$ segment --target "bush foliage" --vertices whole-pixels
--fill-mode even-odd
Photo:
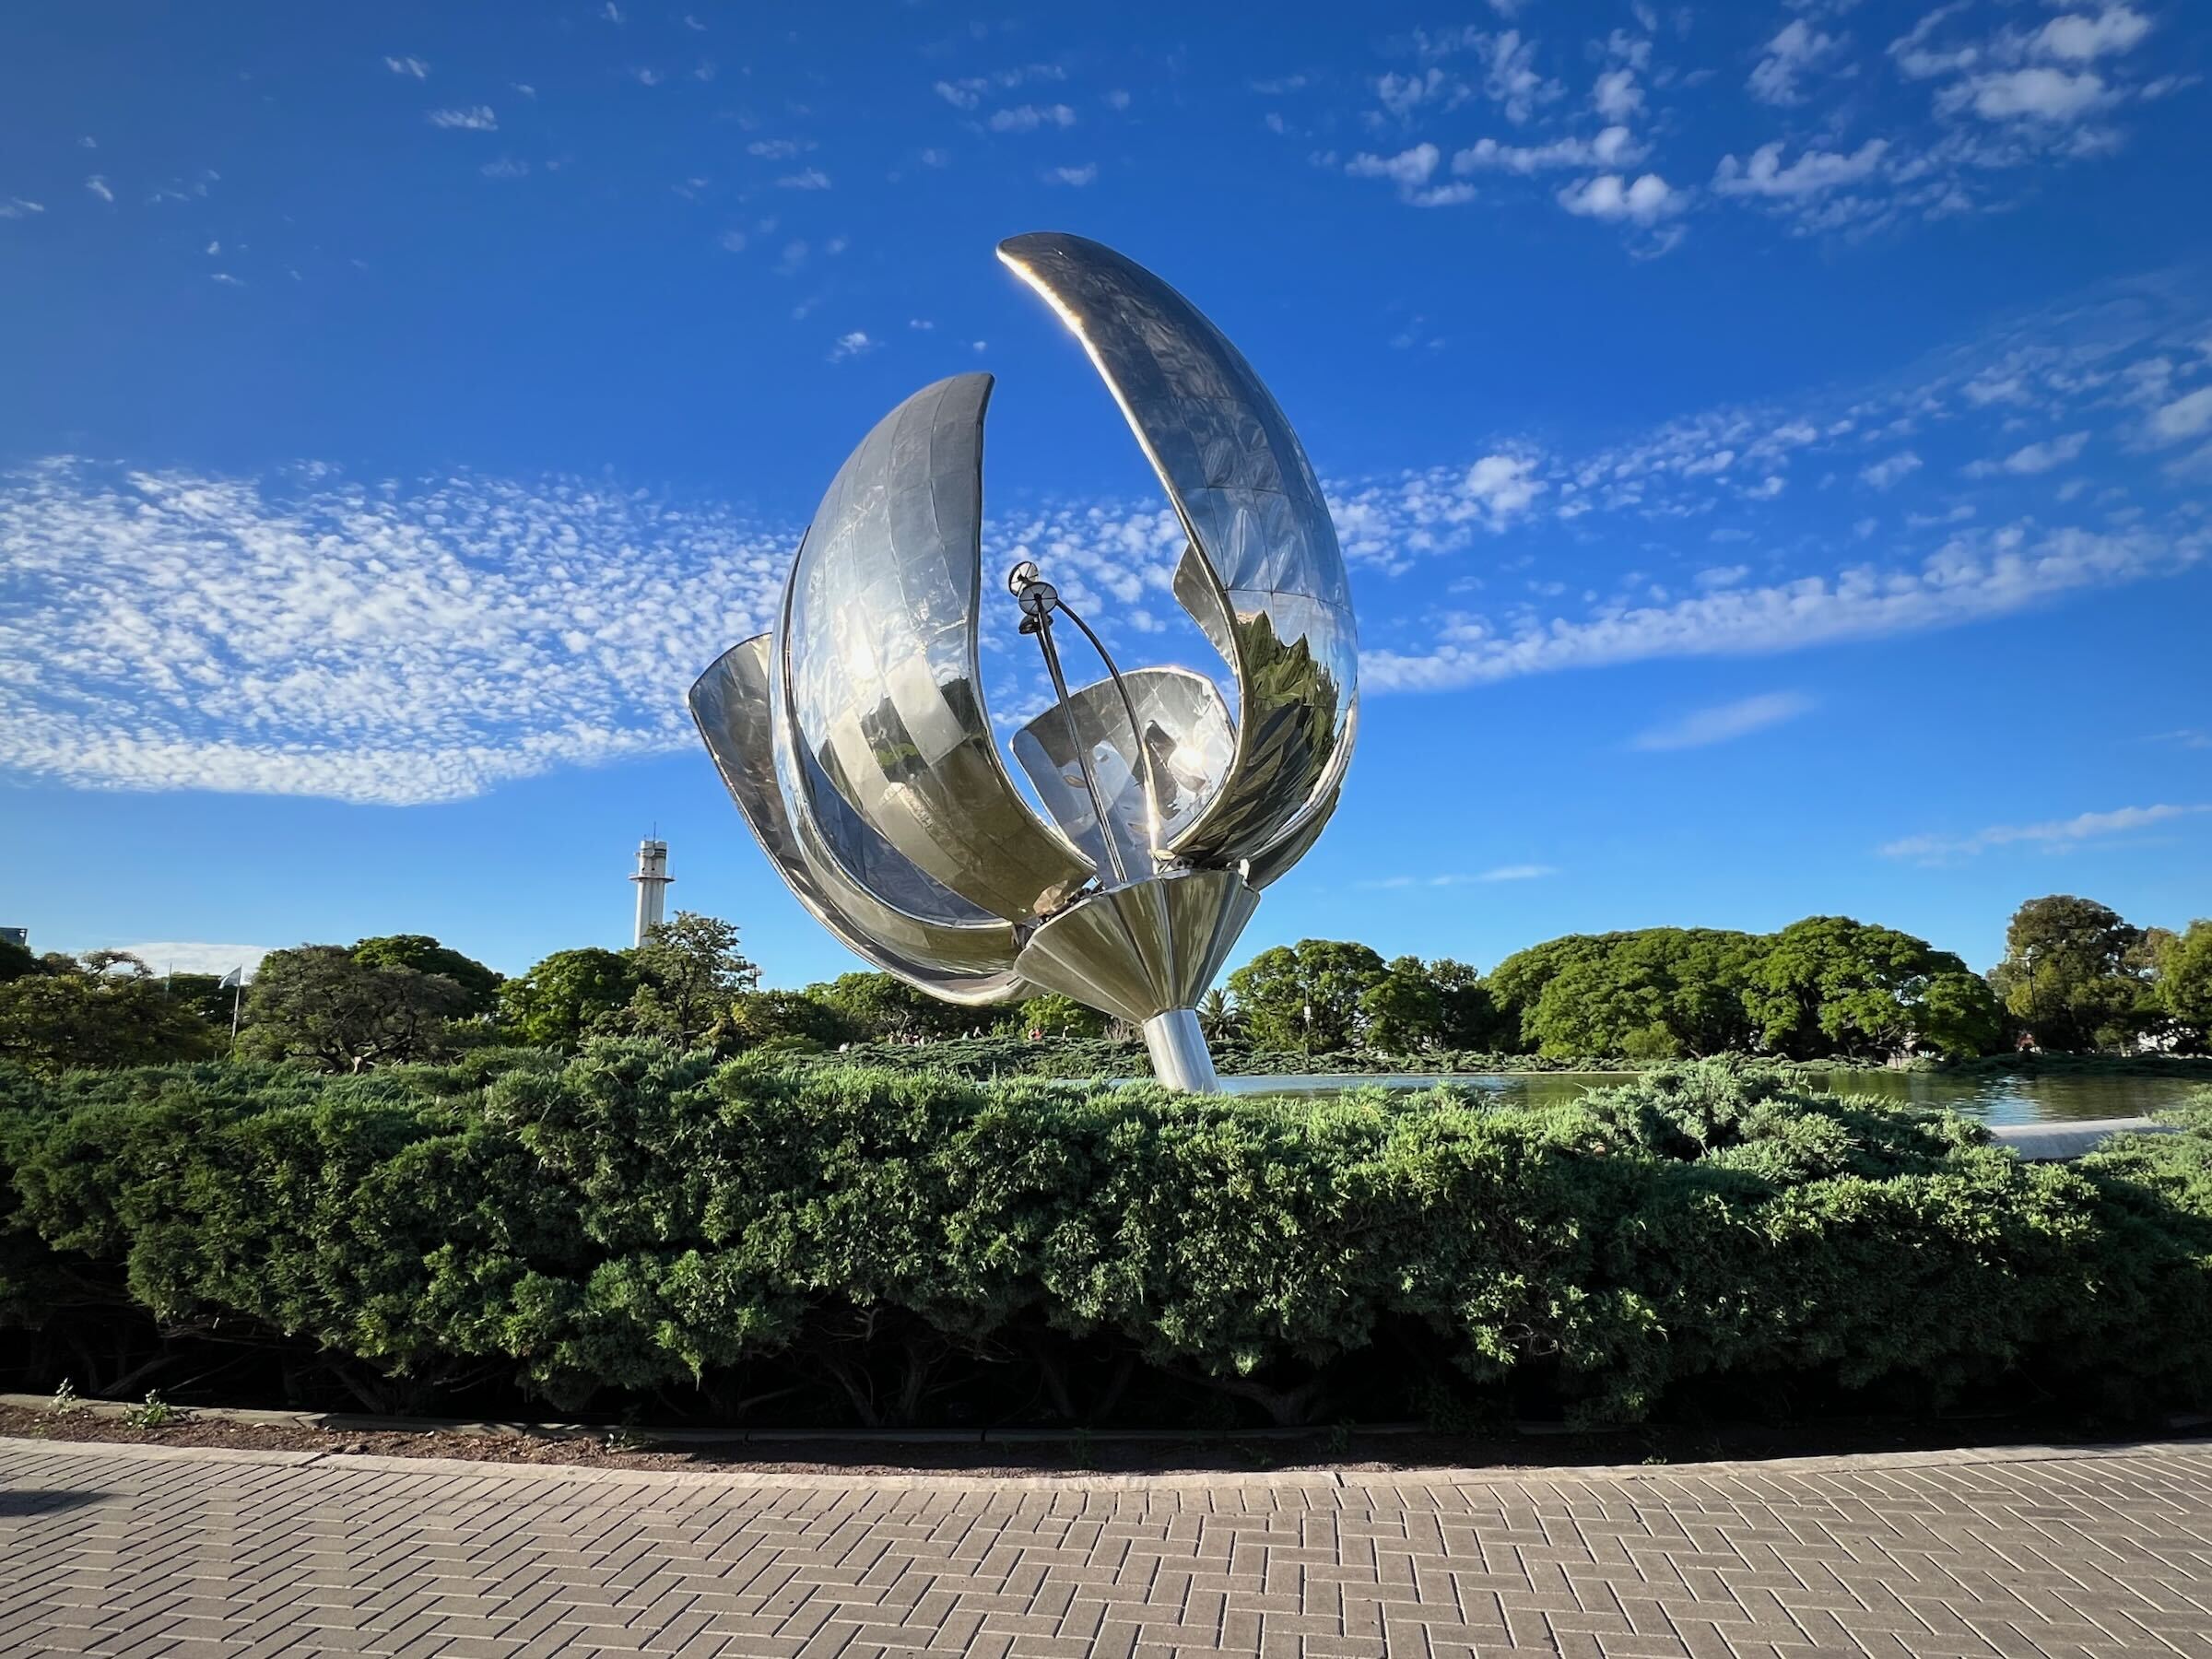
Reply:
[[[1722,1389],[1891,1389],[1917,1401],[2024,1376],[2038,1389],[2137,1407],[2190,1401],[2212,1365],[2212,1105],[2187,1134],[2140,1142],[2072,1168],[2024,1165],[1960,1117],[1900,1112],[1798,1091],[1785,1073],[1719,1061],[1670,1069],[1546,1111],[1476,1106],[1448,1090],[1406,1099],[1370,1090],[1334,1101],[1232,1100],[1020,1078],[983,1084],[939,1072],[733,1062],[638,1040],[594,1044],[574,1060],[515,1052],[340,1077],[288,1067],[202,1065],[0,1082],[0,1321],[41,1329],[57,1354],[88,1352],[148,1312],[171,1341],[257,1342],[333,1368],[371,1404],[418,1406],[491,1377],[568,1408],[687,1399],[725,1418],[759,1407],[788,1421],[959,1421],[964,1411],[1097,1419],[1132,1375],[1281,1420],[1422,1412],[1443,1422],[1529,1408],[1623,1421]]]

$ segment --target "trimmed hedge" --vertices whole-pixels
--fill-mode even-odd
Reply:
[[[1418,1411],[1442,1423],[1547,1408],[1612,1422],[1726,1403],[1870,1389],[1922,1404],[1996,1384],[2131,1411],[2202,1403],[2212,1369],[2212,1099],[2185,1135],[2138,1140],[2073,1167],[2024,1165],[1967,1120],[1806,1093],[1783,1072],[1721,1060],[1672,1068],[1548,1109],[1478,1106],[1447,1089],[1406,1098],[1370,1089],[1335,1101],[1230,1100],[1021,1078],[987,1084],[923,1070],[728,1063],[635,1041],[597,1045],[571,1061],[523,1051],[346,1077],[215,1064],[0,1083],[0,1321],[47,1331],[50,1368],[100,1350],[95,1334],[160,1325],[170,1342],[253,1343],[334,1368],[364,1401],[420,1406],[470,1387],[516,1384],[565,1408],[691,1401],[710,1415],[875,1422],[1099,1416],[1130,1376],[1287,1421]]]

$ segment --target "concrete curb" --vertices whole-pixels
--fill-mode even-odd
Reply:
[[[1271,1472],[985,1476],[930,1473],[837,1475],[743,1471],[656,1470],[389,1456],[0,1437],[0,1452],[147,1461],[315,1466],[378,1473],[443,1474],[485,1478],[531,1478],[572,1484],[652,1486],[733,1490],[942,1491],[966,1492],[1291,1488],[1351,1490],[1402,1488],[1590,1485],[1689,1478],[1748,1479],[1793,1475],[1857,1473],[2174,1455],[2212,1461],[2212,1440],[2105,1442],[2077,1446],[2039,1445],[1676,1464],[1529,1468],[1516,1466],[1441,1467],[1380,1471],[1319,1469]]]

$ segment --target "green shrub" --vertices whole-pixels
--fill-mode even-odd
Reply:
[[[1330,1420],[1332,1400],[1382,1401],[1477,1418],[1503,1401],[1620,1421],[1727,1389],[1879,1387],[1920,1402],[2026,1376],[2041,1391],[2132,1409],[2197,1400],[2212,1356],[2212,1109],[2185,1134],[2131,1144],[2072,1168],[2022,1164],[1965,1119],[1806,1093],[1787,1071],[1718,1061],[1670,1068],[1547,1109],[1479,1106],[1448,1088],[1408,1098],[1372,1088],[1326,1101],[1178,1097],[1159,1089],[753,1058],[724,1064],[649,1041],[599,1042],[570,1061],[391,1067],[347,1078],[277,1067],[181,1066],[69,1077],[0,1108],[0,1319],[22,1324],[92,1317],[139,1308],[171,1330],[256,1338],[343,1367],[356,1389],[449,1390],[504,1376],[565,1407],[696,1385],[726,1401],[766,1381],[805,1410],[880,1422],[944,1416],[962,1388],[1015,1413],[1039,1390],[1073,1416],[1102,1398],[1067,1356],[1127,1357],[1144,1377],[1220,1394],[1280,1418]]]

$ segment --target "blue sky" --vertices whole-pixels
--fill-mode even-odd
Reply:
[[[673,902],[736,918],[771,982],[795,983],[853,965],[770,875],[690,733],[681,691],[722,648],[762,626],[794,541],[840,460],[884,411],[930,379],[981,367],[1000,377],[986,442],[987,570],[1028,552],[1091,609],[1124,663],[1208,660],[1164,590],[1178,544],[1153,481],[1079,350],[991,253],[1006,234],[1064,228],[1114,244],[1182,288],[1242,347],[1298,426],[1336,509],[1360,613],[1366,707],[1346,803],[1322,843],[1261,907],[1245,947],[1315,934],[1480,963],[1556,933],[1669,923],[1762,928],[1836,911],[1910,928],[1986,966],[2020,899],[2073,889],[2167,925],[2211,911],[2212,236],[2203,206],[2212,23],[2184,4],[1393,5],[1106,8],[596,5],[158,7],[87,4],[14,8],[0,37],[0,912],[44,949],[147,943],[182,967],[301,940],[426,931],[512,972],[555,947],[627,941],[631,850],[654,827],[672,842]],[[1000,716],[1035,704],[1034,668],[1006,625],[986,644]]]

